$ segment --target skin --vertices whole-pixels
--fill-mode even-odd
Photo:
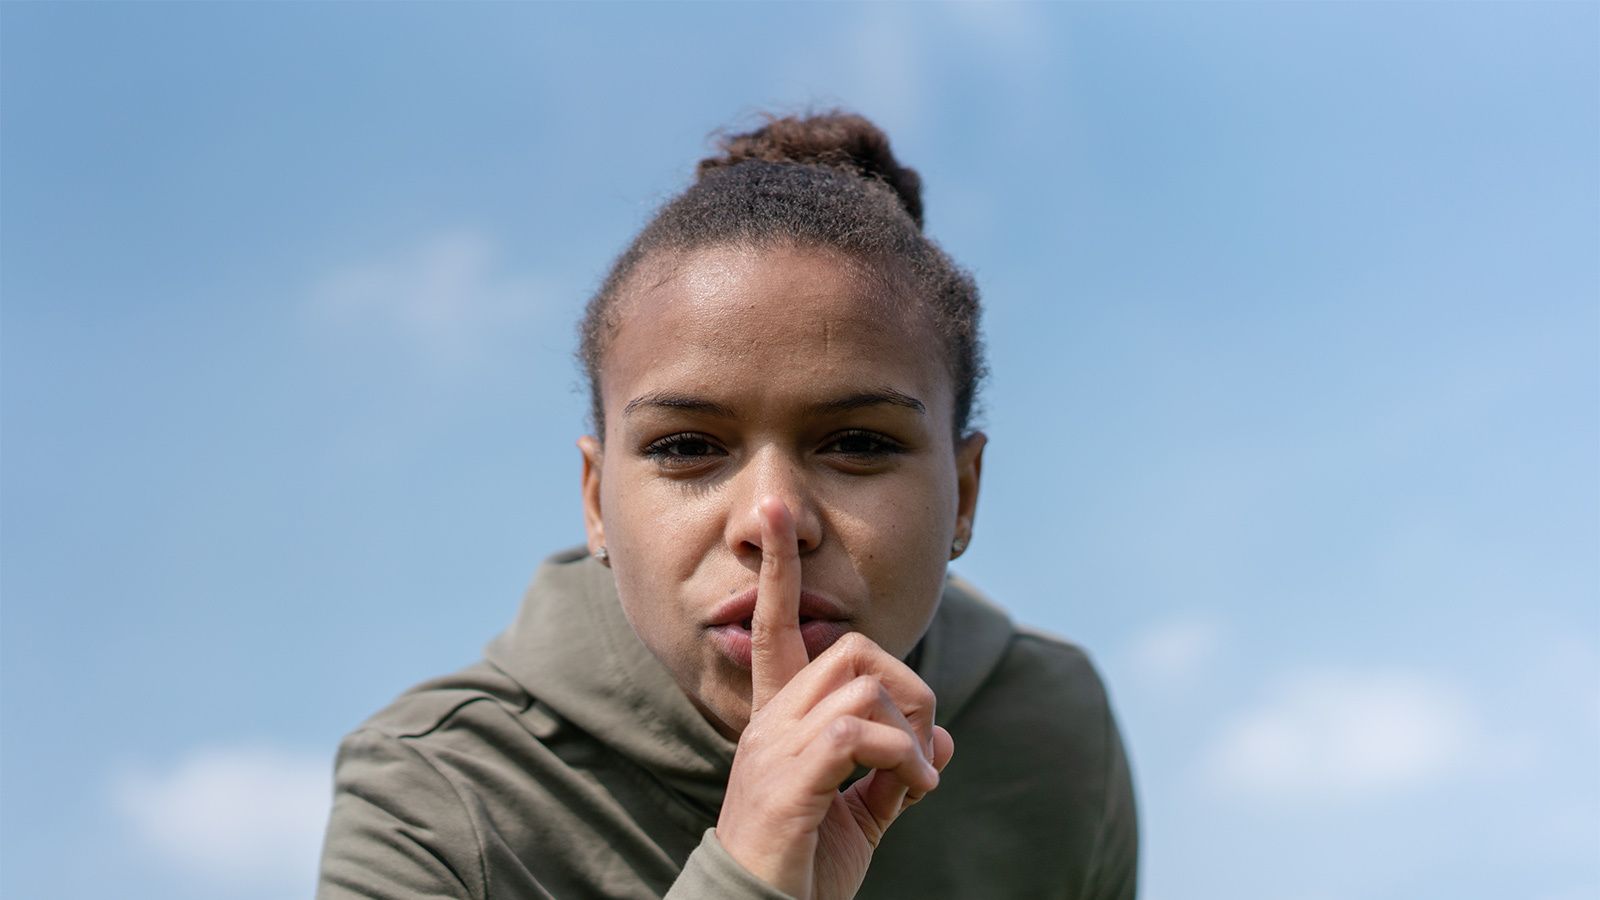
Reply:
[[[954,748],[949,733],[933,725],[935,697],[903,660],[926,631],[937,606],[952,545],[970,541],[985,438],[954,436],[954,393],[939,337],[916,302],[906,302],[861,262],[824,248],[719,246],[647,261],[623,296],[600,376],[606,440],[583,437],[583,493],[590,548],[606,546],[625,614],[636,632],[714,727],[739,742],[717,831],[726,850],[747,869],[787,893],[801,897],[852,897],[864,877],[873,849],[898,814],[934,787]],[[708,629],[713,608],[755,587],[749,668],[730,658]],[[841,610],[847,633],[811,658],[800,631],[800,592],[821,596]],[[841,793],[839,786],[859,764],[873,771]]]

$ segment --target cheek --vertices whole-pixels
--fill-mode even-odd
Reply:
[[[691,581],[707,555],[707,542],[719,534],[707,524],[713,519],[708,497],[686,497],[681,489],[660,479],[641,477],[637,469],[620,466],[602,481],[602,511],[613,570],[624,612],[637,633],[658,655],[665,656],[680,651],[694,629],[684,626],[693,620],[684,609],[690,598],[683,596],[682,587]]]
[[[629,557],[654,573],[656,578],[685,579],[693,575],[710,547],[720,539],[725,512],[724,498],[714,491],[688,491],[680,484],[659,478],[635,476],[631,481],[625,477],[611,481],[614,491],[602,497],[603,516],[614,559]]]
[[[681,679],[696,655],[695,640],[698,630],[694,625],[694,618],[684,608],[677,579],[662,577],[663,563],[658,554],[652,555],[649,547],[634,543],[628,550],[613,557],[612,568],[622,611],[636,635],[665,666]]]
[[[848,493],[849,505],[840,510],[835,525],[857,568],[867,582],[873,601],[874,636],[890,651],[902,655],[919,639],[936,606],[943,585],[955,517],[955,486],[938,477],[925,477],[906,484],[866,488]]]
[[[836,493],[841,528],[847,527],[880,552],[894,551],[897,556],[938,554],[940,546],[947,542],[954,529],[957,490],[953,473],[948,476],[941,470],[931,468],[911,471],[900,477],[864,481]]]

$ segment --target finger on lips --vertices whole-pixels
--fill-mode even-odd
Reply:
[[[764,708],[809,662],[799,622],[799,599],[801,583],[798,543],[792,516],[781,499],[769,495],[758,502],[757,513],[761,519],[762,555],[756,606],[752,616],[751,633],[752,713]]]
[[[904,663],[859,632],[847,633],[813,661],[808,656],[800,627],[801,564],[793,517],[782,499],[768,495],[758,502],[756,512],[761,521],[762,559],[751,627],[752,716],[771,707],[766,717],[800,725],[788,735],[815,773],[837,785],[859,764],[894,776],[880,781],[875,791],[886,801],[898,783],[908,795],[919,797],[936,786],[949,749],[941,755],[940,730],[934,726],[935,697],[926,683]],[[943,734],[943,747],[951,745],[948,733]]]

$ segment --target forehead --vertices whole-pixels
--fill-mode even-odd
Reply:
[[[602,390],[609,416],[641,392],[668,389],[762,397],[889,387],[919,396],[931,411],[949,407],[950,384],[938,338],[922,304],[903,298],[891,278],[882,277],[850,256],[823,249],[715,247],[667,258],[642,266],[619,311],[619,323],[605,354]]]

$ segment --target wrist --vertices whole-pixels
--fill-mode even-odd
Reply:
[[[810,892],[811,859],[806,850],[808,843],[814,843],[814,836],[798,835],[785,839],[768,833],[753,832],[733,824],[720,821],[713,831],[714,837],[730,858],[746,871],[764,883],[793,897],[808,897]]]

